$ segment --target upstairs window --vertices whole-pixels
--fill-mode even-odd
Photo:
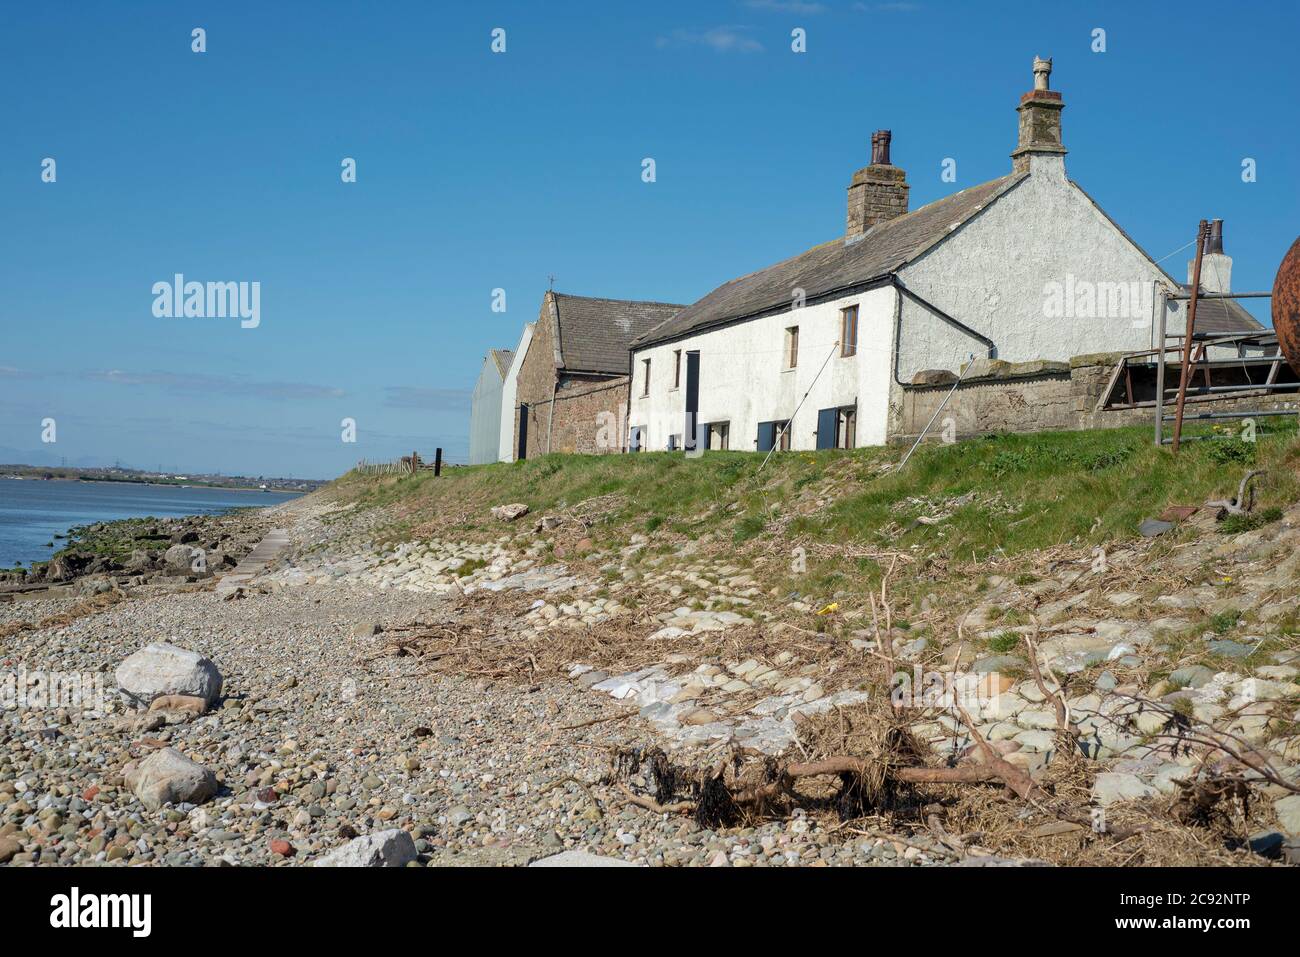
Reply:
[[[651,359],[644,359],[642,362],[644,371],[643,376],[643,387],[642,396],[648,396],[650,392],[650,377]]]
[[[674,374],[673,387],[675,389],[680,387],[681,367],[681,350],[674,350]]]
[[[858,316],[858,307],[855,305],[841,310],[841,357],[849,357],[855,355],[857,346]]]
[[[792,369],[796,368],[798,359],[799,327],[795,326],[786,328],[785,366],[784,369]]]

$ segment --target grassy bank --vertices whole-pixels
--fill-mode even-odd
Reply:
[[[394,540],[432,533],[497,534],[502,526],[488,515],[491,505],[519,501],[536,514],[584,505],[612,536],[666,530],[694,538],[705,534],[738,542],[770,536],[806,537],[814,541],[906,548],[942,557],[980,558],[1067,543],[1093,544],[1135,537],[1139,523],[1174,504],[1201,505],[1209,499],[1233,496],[1247,469],[1267,470],[1257,481],[1257,523],[1300,498],[1299,451],[1294,423],[1288,420],[1250,444],[1236,438],[1190,442],[1177,458],[1151,444],[1149,428],[995,436],[921,448],[903,470],[896,468],[904,452],[887,448],[777,454],[765,465],[758,453],[710,452],[692,460],[677,452],[614,456],[548,456],[528,461],[452,469],[436,480],[430,472],[411,477],[365,477],[352,473],[336,482],[331,493],[362,508],[390,506]]]

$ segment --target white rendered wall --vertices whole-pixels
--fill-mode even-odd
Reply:
[[[524,327],[520,340],[514,351],[511,363],[502,386],[501,410],[499,428],[498,460],[504,462],[514,461],[517,450],[514,439],[515,413],[517,402],[517,376],[533,335],[534,323],[527,323]]]
[[[996,357],[1014,362],[1041,359],[1064,361],[1081,354],[1118,351],[1139,351],[1153,347],[1153,281],[1172,289],[1167,277],[1076,187],[1066,179],[1060,157],[1032,157],[1030,175],[899,274],[907,288],[996,343]],[[1091,315],[1050,316],[1047,291],[1051,282],[1075,291],[1074,302],[1079,307],[1084,283],[1091,284],[1104,299],[1106,284],[1141,283],[1141,310],[1131,305],[1122,316],[1098,304]],[[905,342],[906,367],[899,374],[905,382],[917,368],[955,368],[928,363],[923,350]],[[954,355],[950,334],[936,339],[937,359]],[[904,300],[904,322],[920,314],[919,306]]]
[[[629,427],[645,426],[647,451],[666,450],[669,436],[683,433],[685,412],[686,352],[700,351],[699,423],[730,421],[730,449],[747,452],[756,450],[758,422],[788,420],[807,391],[813,389],[792,422],[791,449],[815,449],[818,409],[857,405],[857,445],[862,446],[885,443],[891,363],[895,291],[886,287],[733,325],[635,351]],[[842,307],[859,305],[857,355],[841,358],[838,346]],[[786,328],[797,325],[800,329],[798,364],[793,370],[785,370]],[[681,387],[673,389],[673,352],[681,349]],[[651,359],[651,394],[642,397],[644,383],[642,359]]]

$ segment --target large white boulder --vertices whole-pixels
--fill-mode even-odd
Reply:
[[[139,763],[131,762],[125,770],[124,779],[128,787],[150,811],[157,811],[162,805],[183,803],[200,804],[214,796],[218,788],[217,780],[212,771],[195,762],[173,748],[163,748]]]
[[[314,862],[316,867],[403,867],[418,857],[412,836],[403,829],[395,828],[358,837]]]
[[[212,661],[199,654],[168,643],[154,643],[131,655],[120,664],[116,671],[116,680],[124,696],[138,707],[148,707],[156,697],[168,695],[182,695],[202,698],[206,705],[211,705],[221,693],[222,677]]]

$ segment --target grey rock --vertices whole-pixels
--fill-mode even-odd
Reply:
[[[1158,794],[1156,789],[1144,783],[1134,773],[1108,772],[1097,775],[1092,791],[1094,799],[1097,803],[1103,806],[1122,801],[1143,799]]]
[[[1209,651],[1233,658],[1245,658],[1253,652],[1254,646],[1226,639],[1208,641]]]
[[[166,571],[173,574],[187,574],[191,572],[195,554],[199,550],[185,544],[175,544],[168,548],[163,556],[163,563]]]
[[[214,773],[171,747],[159,750],[138,764],[128,764],[124,777],[127,786],[149,810],[156,811],[164,804],[202,804],[215,794],[218,786]]]
[[[1156,537],[1168,531],[1174,527],[1174,523],[1155,519],[1145,519],[1139,526],[1139,531],[1142,536],[1147,537]]]
[[[976,661],[973,666],[973,670],[977,673],[992,673],[1006,671],[1012,671],[1025,667],[1025,659],[1014,655],[1004,654],[1002,655],[994,655],[982,658]]]
[[[332,851],[313,864],[318,867],[403,867],[417,858],[417,852],[414,841],[408,832],[399,828],[363,835]]]
[[[223,679],[213,662],[200,654],[166,643],[154,643],[128,657],[116,670],[116,679],[120,689],[126,698],[138,707],[147,707],[154,699],[164,695],[186,695],[202,698],[209,705],[219,696]]]
[[[1300,795],[1293,794],[1275,801],[1274,806],[1281,827],[1289,836],[1300,836]]]
[[[1169,679],[1171,683],[1181,688],[1199,688],[1211,681],[1215,674],[1213,670],[1203,665],[1194,665],[1177,669],[1170,674]]]

